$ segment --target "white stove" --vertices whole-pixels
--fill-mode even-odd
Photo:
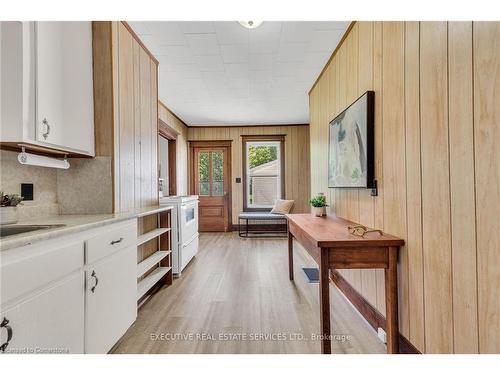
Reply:
[[[189,195],[187,196],[172,196],[160,198],[160,205],[165,206],[170,205],[174,207],[172,215],[172,262],[173,274],[178,277],[181,276],[182,271],[198,252],[198,195]]]

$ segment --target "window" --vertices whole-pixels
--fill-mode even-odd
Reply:
[[[243,138],[244,202],[244,211],[269,211],[274,205],[277,199],[284,198],[284,138],[281,136],[268,137],[248,136]]]

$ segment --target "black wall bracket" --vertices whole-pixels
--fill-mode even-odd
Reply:
[[[372,187],[371,186],[371,191],[370,195],[373,196],[378,196],[378,189],[377,180],[373,180]]]

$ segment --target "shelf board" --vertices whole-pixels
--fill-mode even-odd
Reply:
[[[159,228],[145,233],[139,236],[137,240],[137,246],[138,246],[165,233],[171,230],[171,228]]]
[[[153,287],[165,274],[171,270],[171,267],[159,267],[150,274],[145,278],[138,283],[137,288],[137,300],[138,300],[145,295],[147,291]]]
[[[158,251],[154,253],[147,258],[140,262],[137,266],[137,277],[140,277],[144,275],[148,270],[167,256],[172,252],[169,250],[167,251]]]

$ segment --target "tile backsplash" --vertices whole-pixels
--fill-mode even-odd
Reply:
[[[112,175],[112,157],[97,157],[90,159],[70,159],[71,168],[64,170],[57,170],[57,196],[61,209],[61,214],[89,214],[112,213],[113,194]]]
[[[22,165],[17,161],[17,152],[1,150],[0,155],[0,190],[6,193],[21,193],[21,183],[32,183],[34,187],[34,201],[26,201],[18,207],[19,219],[24,220],[60,214],[95,214],[112,212],[112,159],[108,157],[99,157],[91,159],[70,159],[71,166],[68,170]]]
[[[0,153],[0,190],[6,193],[17,194],[21,194],[21,183],[34,183],[34,197],[33,201],[27,201],[18,207],[19,216],[20,220],[31,219],[46,216],[57,215],[60,211],[60,207],[57,200],[57,170],[52,168],[47,168],[22,165],[17,160],[18,152],[6,151],[2,150]]]

